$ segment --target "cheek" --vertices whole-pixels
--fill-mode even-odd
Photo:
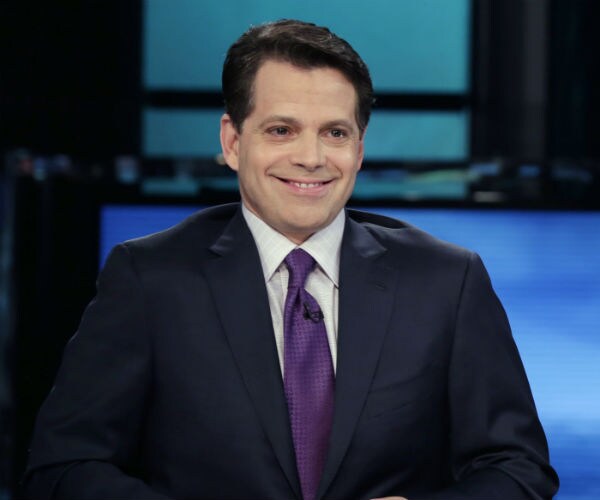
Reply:
[[[339,169],[345,172],[351,173],[359,170],[362,158],[361,153],[361,148],[357,145],[352,145],[354,146],[338,150],[332,151],[330,156]]]
[[[349,161],[340,169],[342,177],[346,184],[352,185],[355,181],[358,172],[361,165],[355,161]]]
[[[238,173],[239,184],[241,190],[247,197],[251,197],[255,203],[264,203],[267,198],[271,196],[270,191],[272,187],[273,178],[269,177],[268,169],[265,162],[265,154],[247,154],[240,166]]]
[[[256,147],[250,151],[248,151],[243,160],[243,164],[247,172],[246,173],[256,177],[262,177],[268,174],[269,167],[277,161],[277,157],[271,152],[265,151],[264,149]]]

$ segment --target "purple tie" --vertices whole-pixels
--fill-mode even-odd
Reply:
[[[298,471],[304,500],[315,500],[327,452],[333,414],[334,376],[332,362],[323,315],[317,302],[304,288],[307,277],[315,265],[314,259],[302,249],[296,249],[289,253],[285,260],[289,273],[288,291],[285,303],[284,316],[284,382]]]

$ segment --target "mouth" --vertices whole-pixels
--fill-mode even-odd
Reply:
[[[304,190],[309,191],[314,190],[318,190],[322,188],[332,182],[332,180],[309,181],[295,180],[288,179],[277,177],[280,181],[298,190]]]
[[[313,182],[307,183],[303,182],[287,181],[286,182],[301,189],[312,189],[320,187],[328,183],[330,181],[326,182]]]

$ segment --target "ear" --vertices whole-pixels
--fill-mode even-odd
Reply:
[[[239,134],[234,125],[231,118],[228,114],[224,114],[221,118],[220,125],[220,138],[223,155],[227,164],[232,170],[237,171],[239,167]]]

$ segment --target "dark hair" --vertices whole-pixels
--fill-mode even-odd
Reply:
[[[251,27],[229,48],[223,67],[222,84],[226,110],[237,130],[241,131],[243,122],[253,110],[253,87],[256,74],[262,63],[268,60],[276,60],[290,63],[299,67],[306,68],[330,67],[339,70],[352,84],[357,94],[356,119],[361,135],[368,124],[373,100],[373,89],[368,67],[349,43],[334,34],[327,28],[300,21],[283,19],[278,21]]]

